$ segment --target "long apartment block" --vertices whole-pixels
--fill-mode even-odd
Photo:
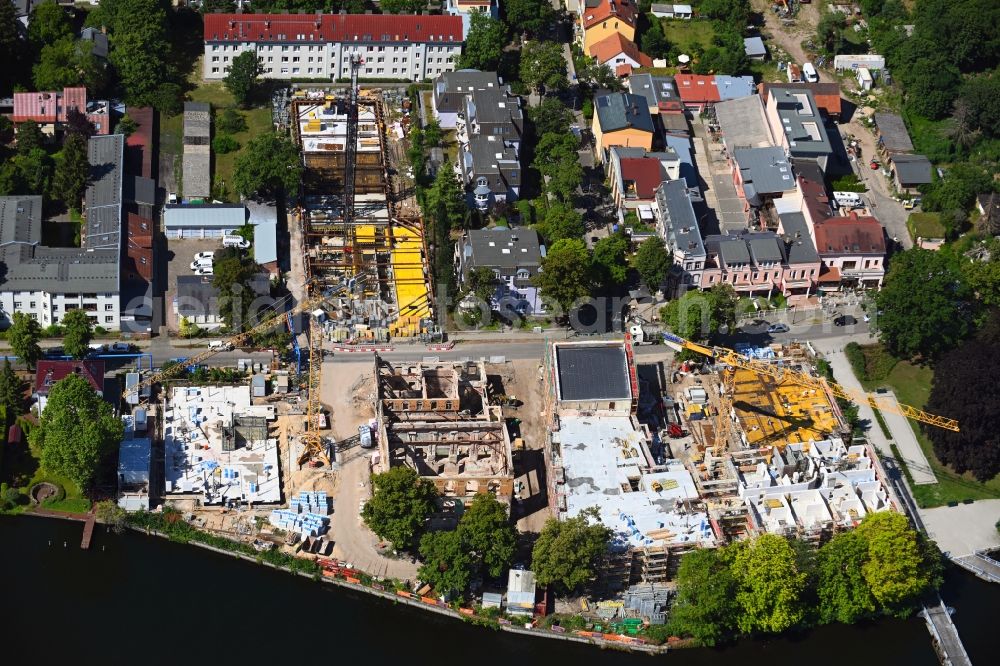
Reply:
[[[316,78],[342,79],[350,77],[351,58],[358,55],[362,61],[358,76],[364,79],[376,79],[422,81],[453,70],[464,40],[462,18],[457,16],[421,15],[359,15],[318,13],[314,14],[207,14],[204,21],[204,78],[209,79],[224,79],[234,58],[246,50],[255,50],[261,59],[264,77],[277,79]]]

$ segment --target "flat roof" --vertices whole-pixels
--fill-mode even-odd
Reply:
[[[246,221],[246,207],[241,204],[205,204],[201,205],[171,205],[165,206],[163,215],[165,228],[200,228],[207,227],[238,228],[243,226]]]
[[[631,391],[624,342],[601,344],[555,344],[555,350],[558,373],[558,396],[560,400],[572,401],[630,399]]]
[[[720,102],[715,105],[716,115],[726,145],[730,151],[740,148],[759,148],[773,145],[771,133],[767,123],[761,98],[757,95],[750,95],[745,97]]]
[[[652,473],[643,472],[647,465],[644,436],[628,416],[562,416],[558,434],[563,468],[566,515],[572,517],[591,507],[597,506],[602,523],[613,531],[612,548],[616,550],[638,547],[679,544],[714,545],[714,536],[706,514],[697,512],[682,514],[674,511],[677,500],[698,499],[698,491],[690,474],[680,461],[669,460],[665,470]]]

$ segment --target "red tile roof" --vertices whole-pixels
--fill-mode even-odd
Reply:
[[[153,251],[152,232],[154,225],[152,221],[137,214],[130,212],[127,218],[127,249],[122,265],[127,278],[148,282],[152,280],[153,260]]]
[[[96,391],[103,392],[104,384],[105,365],[103,360],[85,360],[81,361],[65,360],[41,360],[37,362],[36,371],[35,392],[41,395],[47,395],[52,385],[70,374],[75,373],[86,379]]]
[[[594,44],[590,48],[590,55],[596,58],[602,64],[609,62],[622,53],[642,67],[652,67],[652,59],[641,51],[635,43],[617,32]]]
[[[133,175],[139,175],[146,178],[152,178],[152,164],[154,145],[152,140],[155,120],[154,111],[151,107],[129,107],[128,112],[129,117],[136,123],[138,129],[126,138],[125,158],[126,170]]]
[[[12,118],[15,123],[30,120],[42,123],[66,122],[68,110],[75,109],[82,113],[86,113],[87,99],[86,89],[82,87],[76,88],[66,88],[60,92],[53,91],[33,92],[14,92],[14,110]]]
[[[815,225],[815,230],[817,250],[821,256],[860,254],[875,254],[884,255],[886,248],[882,226],[875,218],[852,215],[851,217],[840,217],[827,219]]]
[[[666,177],[661,164],[658,159],[647,157],[642,158],[622,158],[620,161],[622,181],[633,181],[635,185],[635,193],[638,199],[651,200],[655,197],[655,190]]]
[[[584,7],[582,15],[584,28],[587,29],[608,19],[617,18],[634,28],[636,24],[637,8],[632,0],[600,0],[600,4],[595,7]]]
[[[679,96],[683,102],[697,104],[720,101],[720,96],[714,75],[678,74],[675,77],[675,83]]]
[[[463,43],[462,18],[457,16],[425,15],[338,15],[298,14],[207,14],[204,18],[204,41],[209,42],[443,42]]]

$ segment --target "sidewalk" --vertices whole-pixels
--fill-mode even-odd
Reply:
[[[893,440],[886,438],[876,420],[872,407],[866,402],[858,402],[859,418],[869,423],[866,435],[881,455],[889,457],[895,457],[890,444],[895,443],[915,485],[938,483],[924,455],[906,418],[886,411],[881,412],[886,423],[894,437]],[[837,383],[849,390],[866,393],[854,373],[841,346],[832,346],[830,340],[819,340],[812,343],[817,349],[823,351],[833,371]]]

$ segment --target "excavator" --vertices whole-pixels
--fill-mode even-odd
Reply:
[[[717,363],[748,370],[771,377],[778,383],[789,382],[808,388],[824,390],[828,389],[836,396],[859,404],[866,403],[880,411],[898,414],[912,420],[953,431],[959,431],[959,424],[956,420],[933,414],[911,406],[890,401],[864,392],[846,388],[840,385],[806,373],[760,360],[750,358],[724,347],[701,345],[667,332],[662,335],[665,343],[678,351],[688,350],[713,359]]]

